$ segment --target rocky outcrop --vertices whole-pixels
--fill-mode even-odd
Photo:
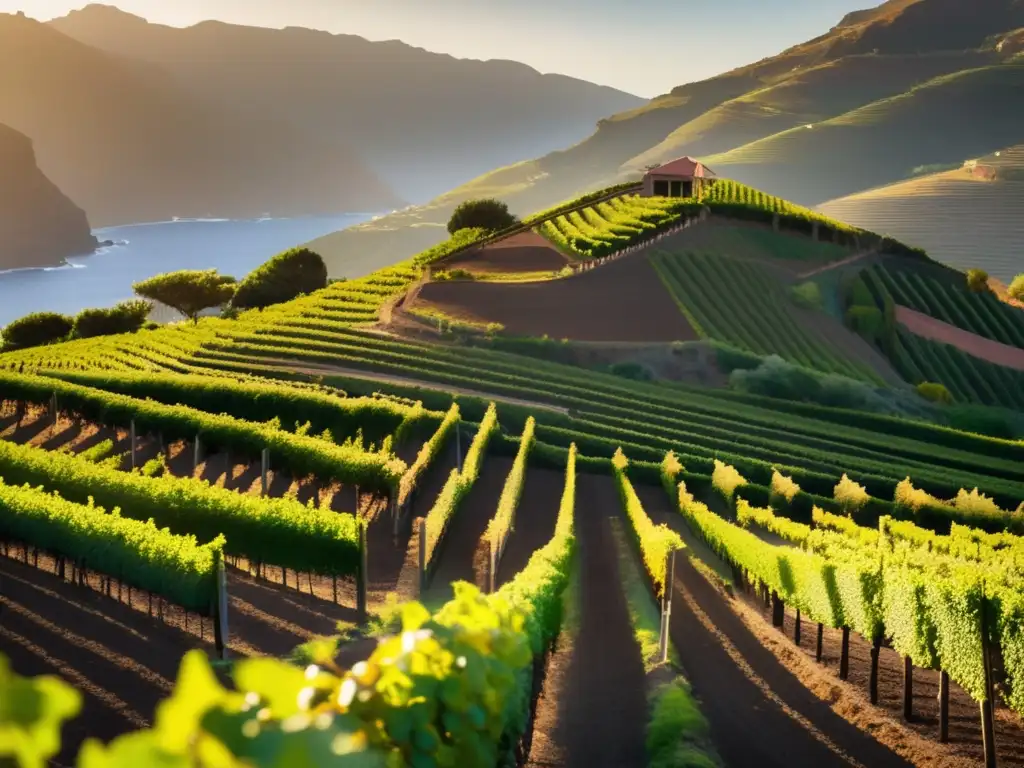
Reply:
[[[38,169],[31,139],[7,126],[0,123],[0,269],[59,265],[65,257],[92,252],[98,244],[91,231],[85,212],[77,206]]]

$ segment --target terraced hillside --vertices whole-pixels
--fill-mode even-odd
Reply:
[[[1005,281],[1011,280],[1021,269],[1019,253],[1024,237],[1024,223],[1018,213],[1024,205],[1024,147],[1018,145],[974,160],[961,167],[924,174],[908,180],[828,201],[818,206],[822,212],[859,226],[920,244],[936,259],[958,269],[980,268]]]
[[[363,758],[411,754],[403,766],[458,755],[459,766],[483,768],[507,761],[640,767],[682,753],[707,765],[763,763],[782,753],[807,762],[905,766],[921,757],[981,761],[995,732],[1002,755],[1024,750],[1016,561],[1024,511],[1024,445],[913,420],[684,385],[647,382],[498,350],[397,337],[380,328],[407,292],[551,289],[581,327],[688,324],[640,248],[564,278],[524,284],[455,279],[423,283],[427,269],[482,238],[477,231],[385,270],[258,311],[0,354],[0,561],[3,652],[19,675],[51,674],[83,691],[81,714],[49,756],[70,765],[87,734],[108,740],[141,728],[148,734],[87,749],[157,765],[199,740],[230,752],[271,733],[289,745],[289,765],[318,765],[326,731]],[[843,269],[858,238],[880,239],[724,183],[712,217],[660,240],[659,270],[686,269],[673,290],[681,305],[750,345],[779,325],[771,306],[801,269]],[[842,640],[837,683],[824,655],[799,667],[759,610],[752,584],[769,586],[775,628],[788,608]],[[901,660],[943,678],[953,720],[900,722]],[[644,269],[652,287],[618,317],[610,290],[597,308],[567,301],[564,292],[596,282],[635,288]],[[811,364],[842,365],[804,325],[792,324],[774,341]],[[710,304],[695,261],[727,273],[734,302]],[[737,255],[693,256],[667,248],[687,239],[721,243]],[[904,561],[864,542],[872,528],[908,543]],[[987,642],[1005,663],[994,673],[984,662]],[[770,527],[770,542],[736,525]],[[44,694],[75,699],[51,679]],[[734,739],[739,715],[754,738]],[[75,713],[71,705],[51,709],[58,721]],[[794,534],[810,518],[822,532]],[[830,524],[859,546],[835,540]],[[659,295],[672,316],[656,314]],[[519,313],[551,307],[549,298]]]

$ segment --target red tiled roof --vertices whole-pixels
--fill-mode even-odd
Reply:
[[[696,178],[713,177],[717,175],[700,162],[691,157],[686,156],[661,165],[647,172],[662,175],[692,177]]]

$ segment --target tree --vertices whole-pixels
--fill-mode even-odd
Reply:
[[[1024,273],[1015,276],[1008,289],[1008,293],[1010,297],[1016,300],[1024,302]]]
[[[135,299],[119,303],[111,308],[89,309],[83,310],[74,320],[73,337],[82,338],[137,332],[144,325],[153,305],[150,301]]]
[[[989,290],[988,282],[989,276],[985,270],[979,269],[969,269],[967,272],[967,283],[970,290],[977,293],[983,293]]]
[[[205,309],[222,306],[232,299],[237,285],[234,277],[219,274],[213,269],[204,271],[194,270],[185,270],[157,275],[141,282],[133,284],[133,289],[139,296],[165,305],[177,310],[194,322],[198,323],[198,314]]]
[[[290,300],[300,295],[324,288],[328,285],[327,269],[320,255],[306,248],[295,248],[277,255],[254,270],[240,283],[231,303],[236,309],[260,308]]]
[[[52,312],[36,312],[13,321],[3,329],[3,351],[8,351],[27,348],[52,343],[66,339],[72,330],[73,321],[70,317]]]
[[[447,228],[450,235],[462,229],[469,228],[481,228],[492,231],[497,231],[517,224],[518,220],[509,212],[507,204],[495,199],[483,199],[469,200],[462,203],[455,209],[448,223]]]
[[[917,385],[916,389],[919,395],[928,400],[935,403],[945,404],[949,404],[954,401],[952,395],[946,386],[940,383],[930,382],[925,381]]]

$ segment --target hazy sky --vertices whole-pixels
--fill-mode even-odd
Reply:
[[[427,49],[469,58],[501,58],[522,61],[543,72],[558,72],[617,87],[645,97],[653,97],[683,83],[698,80],[771,55],[789,46],[824,33],[849,11],[877,4],[880,0],[588,0],[118,0],[118,7],[157,22],[185,26],[207,18],[271,27],[302,26],[361,35],[373,40],[396,38]],[[24,11],[29,16],[45,20],[82,6],[81,0],[0,0],[0,12]]]

